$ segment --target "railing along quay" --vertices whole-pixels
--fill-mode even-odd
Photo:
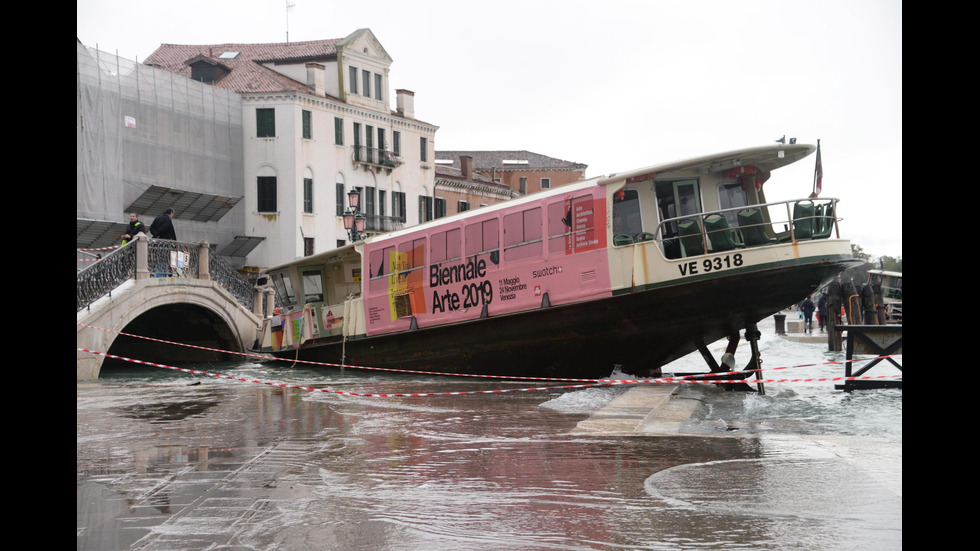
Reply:
[[[76,312],[81,311],[103,296],[111,295],[112,290],[131,278],[139,280],[154,277],[182,277],[214,281],[232,295],[243,306],[251,311],[255,302],[255,286],[219,255],[211,255],[208,242],[192,243],[148,238],[142,233],[137,238],[110,253],[77,273]]]

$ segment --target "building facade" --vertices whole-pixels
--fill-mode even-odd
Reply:
[[[498,203],[509,200],[520,195],[499,182],[495,182],[489,178],[475,172],[472,157],[464,155],[459,157],[460,163],[460,169],[440,164],[436,164],[435,207],[434,217],[439,218]]]
[[[554,158],[524,150],[511,150],[509,151],[436,151],[436,161],[440,166],[461,168],[461,157],[468,157],[472,159],[474,172],[506,186],[519,195],[524,195],[578,181],[586,178],[587,165]]]
[[[270,44],[162,45],[146,60],[146,64],[240,94],[242,103],[244,234],[263,238],[249,255],[247,264],[263,268],[350,243],[350,236],[342,221],[351,190],[359,192],[360,211],[366,218],[365,234],[377,233],[416,224],[433,216],[435,181],[435,125],[415,119],[413,91],[397,90],[394,110],[391,106],[389,76],[392,60],[370,29],[361,29],[342,39]]]

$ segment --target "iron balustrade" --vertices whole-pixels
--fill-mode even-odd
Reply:
[[[212,280],[226,290],[243,306],[251,311],[255,303],[255,286],[224,259],[218,255],[210,254],[206,243],[189,243],[169,240],[149,239],[142,235],[123,246],[109,253],[100,260],[78,272],[77,279],[76,311],[81,311],[103,296],[111,295],[111,291],[130,279],[146,277],[182,277]],[[201,276],[201,265],[207,263],[207,275]],[[206,251],[206,258],[202,260],[202,251]],[[145,272],[140,276],[141,266]]]
[[[255,298],[255,286],[244,276],[222,257],[218,255],[213,254],[209,256],[209,267],[210,279],[232,294],[238,302],[251,311],[253,310]]]
[[[385,216],[370,214],[365,214],[365,231],[382,232],[388,232],[403,229],[405,220],[400,217]]]
[[[80,311],[96,300],[111,293],[111,291],[126,281],[135,277],[137,261],[136,256],[136,243],[134,239],[125,245],[112,251],[99,260],[85,267],[77,272],[76,311]]]
[[[390,152],[382,149],[374,148],[363,146],[353,146],[353,161],[388,168],[394,168],[404,163],[401,159]]]
[[[150,239],[148,245],[147,267],[152,277],[182,277],[199,278],[199,253],[200,245],[169,240]]]

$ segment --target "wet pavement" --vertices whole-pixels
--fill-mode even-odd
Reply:
[[[177,375],[151,381],[103,381],[77,384],[77,550],[280,549],[406,550],[411,549],[814,549],[901,549],[901,441],[815,430],[800,414],[782,422],[744,413],[723,423],[712,415],[727,402],[755,407],[780,397],[751,397],[677,386],[638,386],[404,398],[367,398]],[[328,381],[331,389],[370,392],[464,391],[524,387],[528,384],[347,376]],[[893,407],[894,395],[883,394],[886,405],[872,404],[875,409]]]

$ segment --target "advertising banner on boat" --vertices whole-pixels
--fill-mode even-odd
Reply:
[[[471,216],[410,234],[372,243],[364,248],[369,271],[365,300],[368,335],[460,321],[542,307],[543,302],[553,305],[610,295],[610,288],[606,244],[605,199],[600,190],[554,197],[548,204],[537,202]]]

